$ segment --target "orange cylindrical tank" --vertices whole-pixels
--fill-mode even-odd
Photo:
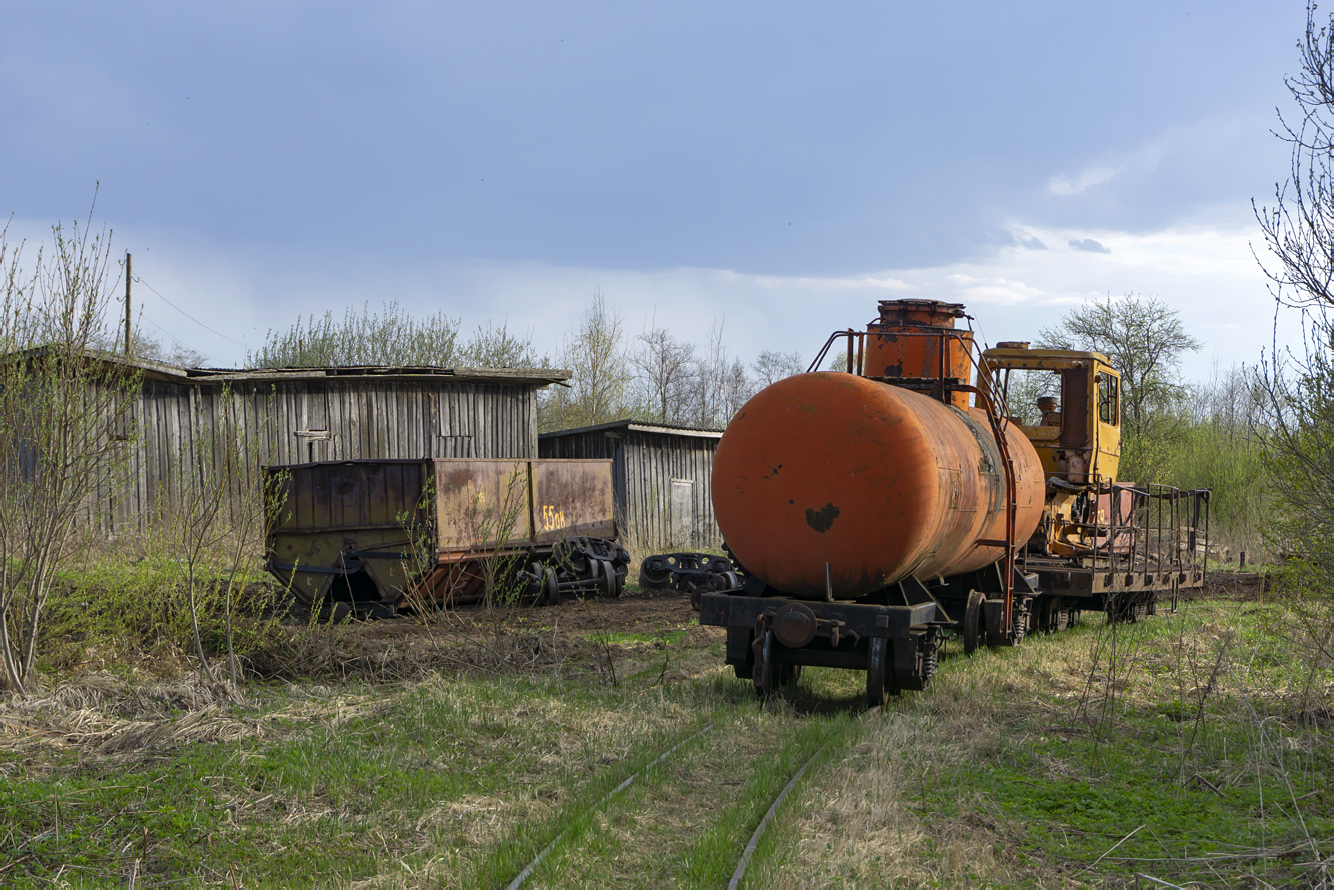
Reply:
[[[826,594],[826,563],[834,598],[855,599],[912,575],[924,580],[979,569],[1004,557],[1004,548],[977,543],[1005,538],[1005,483],[1000,455],[984,411],[958,408],[919,393],[852,374],[822,372],[789,377],[761,391],[740,409],[719,442],[712,474],[712,494],[717,522],[734,556],[749,571],[785,595],[823,599]],[[1021,546],[1036,528],[1043,505],[1044,481],[1040,461],[1030,441],[1011,425],[1005,433],[1016,473],[1018,506],[1015,539]]]

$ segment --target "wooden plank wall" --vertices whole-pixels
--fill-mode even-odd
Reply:
[[[546,437],[540,440],[539,456],[557,458],[612,458],[618,520],[624,542],[636,550],[635,556],[676,549],[719,549],[722,543],[711,503],[710,478],[718,439],[642,431],[616,430],[617,439],[601,431]],[[693,481],[693,529],[688,541],[673,540],[670,506],[672,479]]]
[[[716,549],[721,547],[722,538],[713,513],[710,482],[717,439],[634,431],[629,431],[625,440],[627,500],[629,507],[627,523],[640,548],[648,552],[672,548],[695,549]],[[673,540],[670,506],[673,479],[693,481],[694,523],[690,540]]]
[[[126,441],[131,450],[119,497],[96,496],[108,509],[100,514],[113,532],[130,528],[163,508],[171,509],[182,497],[181,474],[184,466],[212,473],[225,472],[221,437],[237,435],[248,465],[229,479],[234,497],[252,496],[259,484],[258,467],[328,460],[453,457],[520,458],[537,456],[536,388],[526,383],[454,382],[447,379],[407,380],[348,377],[299,381],[237,383],[228,388],[205,380],[188,383],[145,381],[141,396],[132,407],[130,423],[141,434]]]

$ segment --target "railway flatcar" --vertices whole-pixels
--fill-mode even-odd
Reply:
[[[1079,620],[1081,611],[1101,610],[1116,620],[1139,620],[1183,588],[1203,585],[1209,494],[1119,481],[1120,376],[1105,356],[1092,352],[1032,349],[1014,341],[980,353],[961,305],[925,300],[881,301],[877,318],[864,329],[833,333],[809,371],[764,388],[739,410],[719,442],[712,475],[713,507],[733,563],[696,594],[701,623],[727,629],[726,660],[763,695],[796,678],[804,664],[866,670],[868,703],[879,705],[894,691],[925,688],[932,679],[942,639],[958,636],[964,649],[1019,645],[1027,633],[1060,630]],[[837,372],[816,370],[837,342],[846,342],[846,366]],[[1010,410],[1022,377],[1038,403]]]
[[[620,596],[630,556],[617,542],[610,460],[508,459],[423,459],[322,462],[264,468],[266,483],[280,506],[268,520],[266,539],[269,571],[304,604],[372,616],[386,616],[407,605],[463,603],[482,599],[488,591],[554,605],[567,593]]]

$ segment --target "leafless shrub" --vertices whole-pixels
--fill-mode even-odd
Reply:
[[[68,231],[56,224],[49,253],[39,250],[29,272],[22,265],[22,245],[10,245],[0,230],[0,395],[0,587],[0,645],[5,667],[4,686],[21,695],[31,694],[37,684],[34,672],[43,614],[58,570],[97,534],[117,473],[127,460],[133,435],[124,421],[139,387],[139,375],[131,368],[92,349],[107,334],[106,315],[116,278],[107,233],[92,233],[91,219],[82,226],[76,224]]]
[[[145,532],[178,567],[188,600],[196,657],[209,682],[217,682],[201,635],[201,617],[212,618],[213,610],[200,601],[206,586],[211,606],[220,608],[230,685],[235,690],[241,673],[236,654],[233,623],[235,603],[255,560],[263,553],[266,527],[281,509],[285,480],[281,475],[257,474],[259,436],[246,436],[246,428],[229,389],[224,387],[217,399],[220,411],[215,423],[198,404],[192,427],[196,434],[176,458],[173,472],[179,482],[171,503],[161,503],[154,526]]]

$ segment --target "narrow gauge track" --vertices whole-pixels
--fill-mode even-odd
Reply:
[[[641,778],[695,741],[710,733],[717,727],[717,723],[710,723],[699,731],[670,747],[648,764],[628,777],[577,817],[542,849],[507,886],[507,890],[517,890],[522,887],[549,855],[580,825]],[[836,745],[845,742],[851,731],[850,727],[819,746],[816,751],[806,758],[775,797],[753,832],[740,857],[728,883],[729,890],[734,890],[739,886],[763,836],[787,797],[798,785],[814,763]],[[869,709],[860,716],[861,721],[883,709],[878,706]]]
[[[507,890],[518,890],[547,856],[551,853],[574,826],[579,824],[598,811],[610,801],[633,784],[636,779],[645,774],[693,741],[712,731],[716,727],[716,723],[710,723],[702,729],[670,748],[647,765],[627,778],[615,788],[601,798],[566,829],[558,834],[507,886]]]

